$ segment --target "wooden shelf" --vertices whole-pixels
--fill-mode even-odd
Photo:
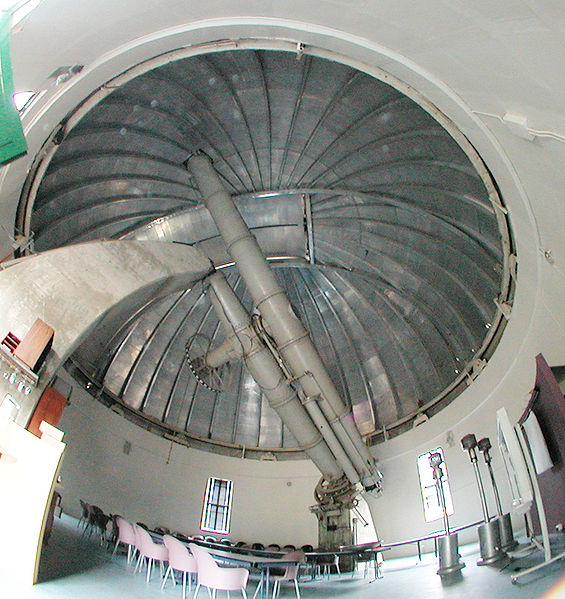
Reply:
[[[6,364],[8,368],[12,369],[16,374],[20,376],[23,381],[30,386],[35,387],[39,380],[39,376],[34,372],[23,362],[19,358],[12,354],[4,347],[0,345],[0,361]]]

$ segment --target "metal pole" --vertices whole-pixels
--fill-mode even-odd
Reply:
[[[458,550],[458,538],[457,533],[450,533],[448,517],[444,491],[442,481],[443,473],[441,467],[443,460],[441,453],[435,452],[430,454],[429,459],[429,463],[433,470],[433,474],[442,510],[445,530],[445,535],[438,538],[434,537],[434,547],[435,553],[439,558],[439,567],[437,574],[443,577],[457,573],[466,565],[460,561],[460,556]]]
[[[441,454],[437,453],[432,453],[429,457],[429,462],[433,470],[433,475],[436,483],[436,487],[440,501],[440,505],[442,510],[445,532],[449,536],[449,523],[442,481],[443,474],[441,469],[441,465],[443,461]]]
[[[491,445],[489,438],[484,438],[478,441],[478,448],[482,453],[489,472],[492,487],[498,513],[498,520],[500,532],[501,548],[506,551],[514,550],[519,543],[514,538],[510,513],[503,514],[500,498],[491,463],[491,457],[489,452]]]
[[[492,459],[488,451],[492,448],[489,438],[484,438],[478,441],[478,448],[483,454],[484,459],[488,469],[498,514],[499,516],[503,515],[501,503],[499,494],[493,471],[491,463]]]
[[[462,446],[464,450],[468,451],[474,470],[482,506],[484,519],[484,523],[479,526],[478,530],[481,559],[476,564],[480,566],[493,564],[507,557],[505,552],[502,548],[499,521],[498,517],[490,521],[487,505],[485,493],[480,474],[476,451],[477,443],[475,435],[469,434],[461,439]]]
[[[468,434],[461,439],[462,446],[464,450],[468,451],[473,467],[478,488],[483,514],[483,518],[485,523],[489,521],[490,517],[489,516],[485,493],[478,465],[478,461],[476,451],[477,443],[475,435],[471,434]]]

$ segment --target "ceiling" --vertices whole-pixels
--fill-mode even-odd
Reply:
[[[183,163],[190,152],[202,149],[208,154],[269,260],[369,444],[400,434],[439,411],[469,385],[493,351],[503,323],[500,305],[511,300],[507,264],[509,235],[494,184],[472,146],[425,102],[355,68],[308,53],[250,49],[221,51],[185,57],[180,52],[136,68],[72,115],[73,122],[44,163],[38,184],[20,206],[29,213],[37,251],[100,238],[153,239],[198,245],[220,269],[250,310],[251,300]],[[297,444],[241,364],[232,364],[219,392],[202,386],[192,375],[184,350],[188,340],[197,339],[201,347],[214,346],[224,338],[202,283],[191,289],[149,301],[139,310],[116,309],[77,349],[68,366],[99,398],[151,429],[218,452],[231,453],[244,449],[249,457],[297,457]]]

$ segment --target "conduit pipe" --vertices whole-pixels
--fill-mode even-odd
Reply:
[[[211,284],[208,293],[213,306],[223,324],[227,339],[223,344],[203,357],[204,363],[211,367],[217,367],[236,356],[244,361],[250,373],[273,408],[294,436],[296,440],[320,471],[327,481],[337,481],[343,476],[343,472],[321,434],[313,424],[295,392],[288,382],[284,373],[269,349],[258,336],[253,326],[251,317],[239,300],[221,272],[215,272],[206,279]]]
[[[319,406],[325,418],[329,423],[342,448],[354,466],[359,480],[366,491],[379,490],[382,477],[359,432],[350,413],[332,382],[306,330],[295,314],[284,291],[277,282],[260,248],[221,182],[208,156],[202,153],[190,155],[185,164],[195,179],[203,199],[225,243],[228,252],[236,264],[250,292],[257,310],[261,313],[269,333],[275,341],[278,350],[308,398],[319,397]]]

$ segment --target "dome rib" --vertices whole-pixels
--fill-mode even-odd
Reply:
[[[362,431],[371,441],[409,429],[420,412],[432,415],[453,400],[474,374],[475,361],[483,356],[501,318],[494,299],[511,296],[506,265],[509,234],[497,205],[496,188],[476,153],[448,121],[428,111],[429,104],[346,64],[322,58],[310,47],[298,61],[295,53],[266,49],[208,51],[203,47],[189,55],[185,48],[109,82],[89,112],[79,107],[58,146],[50,153],[42,181],[25,188],[38,191],[26,207],[38,250],[103,237],[196,244],[225,273],[249,312],[255,308],[183,164],[188,154],[199,149],[207,152],[290,297]],[[188,443],[229,454],[299,456],[297,445],[240,361],[232,364],[229,384],[220,391],[207,390],[190,374],[184,345],[193,336],[216,347],[225,336],[201,286],[162,299],[132,298],[102,321],[72,356],[73,372],[92,381],[98,397],[149,428]]]

